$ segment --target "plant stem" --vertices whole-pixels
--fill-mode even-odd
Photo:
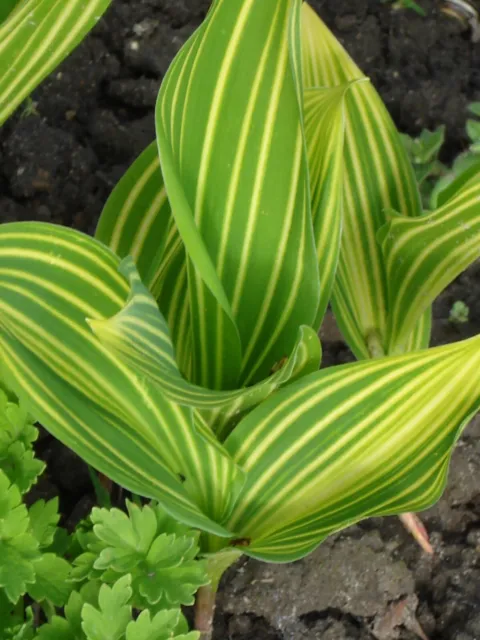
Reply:
[[[381,339],[380,334],[375,328],[367,333],[366,339],[368,350],[371,358],[374,359],[380,358],[385,356],[385,351]]]
[[[213,589],[211,585],[200,587],[196,595],[195,608],[195,629],[200,632],[200,640],[211,640],[213,631],[213,623],[216,604],[216,590]]]
[[[221,579],[225,571],[241,556],[241,552],[236,549],[227,549],[212,555],[207,559],[207,573],[211,580],[209,584],[201,587],[197,592],[196,597],[194,613],[194,623],[195,629],[201,633],[200,640],[210,640],[212,639],[217,590]]]

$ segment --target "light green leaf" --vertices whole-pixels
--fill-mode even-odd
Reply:
[[[64,559],[57,556],[51,553],[44,553],[34,566],[35,570],[35,582],[28,587],[28,592],[34,601],[39,602],[47,600],[59,607],[65,604],[70,594],[72,587],[68,580],[71,568],[69,563]]]
[[[132,503],[127,502],[128,515],[118,509],[103,509],[93,508],[91,516],[95,534],[105,545],[95,562],[94,567],[101,570],[111,568],[119,572],[131,572],[147,554],[157,534],[157,521],[155,513],[148,505],[141,509]]]
[[[247,481],[228,524],[240,538],[250,541],[250,546],[241,546],[244,553],[267,561],[291,561],[306,555],[331,533],[369,516],[393,514],[424,509],[438,499],[445,485],[451,451],[466,421],[480,408],[480,387],[477,374],[480,363],[480,337],[466,341],[396,357],[388,357],[328,369],[309,376],[279,392],[250,413],[226,440],[226,447],[247,472]]]
[[[473,143],[480,141],[480,121],[476,120],[468,119],[466,125],[466,130],[469,137]]]
[[[126,575],[118,580],[111,588],[106,585],[102,585],[99,594],[99,607],[98,609],[87,603],[83,606],[82,613],[82,627],[86,635],[88,640],[119,640],[124,637],[127,625],[131,621],[132,607],[128,604],[132,594],[130,585],[131,581],[130,575]]]
[[[216,0],[204,23],[177,57],[163,82],[157,106],[156,120],[161,166],[175,221],[187,252],[193,359],[192,381],[210,388],[232,388],[264,379],[275,363],[292,351],[300,324],[312,325],[320,298],[307,186],[306,161],[297,83],[288,45],[289,22],[300,6],[296,0]],[[246,286],[252,278],[257,286]]]
[[[473,114],[480,117],[480,102],[473,102],[468,105],[468,110]]]
[[[388,348],[390,352],[400,351],[404,350],[409,333],[423,312],[449,283],[480,256],[480,171],[454,194],[455,195],[436,211],[417,219],[409,219],[392,213],[392,220],[381,232],[379,236],[385,256],[389,286],[391,312],[389,329]]]
[[[87,325],[86,318],[100,319],[114,316],[124,305],[128,295],[128,282],[118,271],[119,259],[97,241],[69,229],[36,223],[3,224],[0,230],[0,343],[4,376],[46,428],[82,456],[89,464],[136,493],[159,499],[170,512],[184,522],[224,535],[228,533],[218,524],[228,513],[241,479],[241,473],[218,444],[197,433],[191,411],[175,405],[140,379],[118,359],[105,350]],[[180,476],[188,479],[182,484]]]
[[[43,500],[39,500],[32,505],[29,509],[30,528],[33,534],[38,541],[40,548],[49,547],[53,542],[56,530],[60,517],[58,510],[58,498],[54,498],[46,502]]]
[[[199,587],[209,583],[209,579],[205,570],[205,563],[196,560],[199,550],[195,539],[191,536],[184,536],[178,537],[173,535],[161,534],[154,541],[145,560],[145,565],[133,574],[133,587],[143,598],[142,607],[153,605],[163,608],[168,608],[178,605],[194,605],[194,596]]]
[[[0,469],[0,586],[11,603],[15,603],[27,591],[27,585],[35,581],[34,561],[39,559],[38,544],[34,537],[28,532],[29,522],[27,508],[22,502],[22,497],[17,487],[11,484],[6,475]]]
[[[424,129],[416,139],[404,134],[399,135],[413,163],[417,165],[425,165],[437,159],[438,153],[443,145],[445,140],[445,124],[432,131]]]
[[[126,636],[126,640],[198,640],[200,634],[197,632],[192,632],[188,634],[177,635],[174,630],[178,624],[180,613],[178,610],[161,611],[152,618],[149,611],[145,610],[139,616],[135,622],[131,622],[127,627]]]
[[[193,597],[198,588],[208,582],[204,564],[196,560],[199,549],[197,545],[197,536],[192,532],[182,535],[173,533],[168,534],[159,529],[156,512],[149,506],[139,507],[127,501],[128,515],[117,509],[94,509],[92,513],[95,534],[102,544],[91,548],[96,552],[93,567],[97,570],[103,571],[102,578],[105,582],[115,577],[115,573],[130,573],[132,577],[133,603],[137,608],[144,608],[152,605],[169,608],[173,606],[193,604]]]
[[[393,208],[407,216],[420,216],[422,209],[414,173],[395,127],[384,105],[371,83],[355,82],[345,96],[345,134],[343,176],[343,228],[339,261],[332,297],[332,305],[338,324],[350,347],[359,359],[370,357],[369,336],[373,333],[378,335],[381,345],[385,347],[389,312],[387,284],[383,255],[376,239],[377,231],[387,222],[386,209]],[[363,74],[333,35],[308,5],[304,2],[302,20],[303,69],[305,87],[337,87],[363,78]],[[415,330],[422,338],[412,338],[412,343],[426,343],[428,321],[424,320]]]
[[[59,616],[53,616],[52,620],[47,624],[42,625],[38,630],[36,638],[39,640],[80,640],[81,636],[75,635],[68,621]]]
[[[0,26],[0,125],[53,69],[67,56],[94,26],[110,4],[111,0],[35,0],[24,0]]]

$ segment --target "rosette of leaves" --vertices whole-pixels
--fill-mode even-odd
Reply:
[[[413,170],[396,130],[377,93],[315,13],[299,0],[215,0],[204,22],[177,55],[163,81],[156,109],[157,138],[129,169],[107,203],[94,240],[70,229],[35,223],[11,223],[0,228],[0,344],[3,373],[41,423],[98,469],[135,493],[158,500],[173,517],[202,531],[201,550],[212,555],[232,549],[266,561],[288,561],[303,557],[331,533],[368,516],[420,510],[432,504],[443,491],[452,448],[464,426],[479,407],[479,338],[429,350],[430,306],[436,295],[479,255],[480,243],[479,172],[450,185],[435,210],[424,216]],[[318,372],[321,351],[317,333],[329,300],[347,342],[361,362]]]
[[[117,509],[104,509],[94,508],[91,515],[92,530],[79,534],[79,542],[84,551],[74,560],[71,580],[80,583],[89,580],[98,580],[111,585],[121,576],[127,574],[131,575],[132,603],[136,609],[149,609],[151,613],[181,605],[193,605],[194,596],[199,587],[209,582],[203,562],[196,560],[198,553],[198,535],[169,517],[159,505],[152,504],[141,507],[127,501],[127,514]]]

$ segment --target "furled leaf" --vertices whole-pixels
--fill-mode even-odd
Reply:
[[[102,585],[99,594],[99,606],[97,608],[88,603],[83,606],[82,613],[82,627],[86,635],[88,640],[119,640],[124,637],[127,625],[131,620],[132,607],[128,604],[132,594],[130,584],[131,580],[129,574],[118,580],[111,588],[106,585]]]
[[[350,347],[359,359],[370,357],[371,334],[377,336],[380,346],[385,348],[389,313],[387,283],[383,255],[376,238],[377,231],[387,222],[386,209],[392,208],[408,216],[420,216],[422,209],[414,173],[395,127],[384,105],[370,82],[355,82],[345,96],[345,134],[343,168],[343,224],[341,248],[332,300],[332,304],[337,321]],[[334,88],[361,79],[363,75],[344,49],[310,7],[304,2],[302,19],[303,71],[305,88],[318,87]],[[418,347],[428,345],[428,319],[424,318],[415,330],[417,335],[411,342]]]
[[[174,632],[178,624],[180,613],[178,610],[171,610],[159,612],[152,618],[149,611],[145,610],[139,616],[135,622],[130,622],[127,627],[126,636],[126,640],[197,640],[200,635],[197,631],[186,634],[178,635]]]
[[[345,132],[344,97],[350,85],[348,84],[330,89],[320,88],[309,88],[304,95],[304,128],[308,154],[313,228],[321,287],[320,301],[313,325],[318,331],[331,295],[339,255],[342,223],[343,170],[344,136]]]
[[[195,427],[191,410],[172,403],[103,347],[86,322],[86,318],[98,319],[115,316],[125,303],[129,292],[128,282],[118,271],[119,259],[97,241],[70,229],[37,223],[13,223],[0,226],[0,340],[3,374],[45,427],[76,451],[90,464],[135,493],[158,498],[169,511],[184,522],[225,535],[229,533],[218,524],[228,514],[242,480],[242,474],[219,444],[205,432],[199,433]]]
[[[71,590],[71,586],[68,581],[71,567],[69,563],[64,559],[59,557],[52,553],[44,553],[34,566],[35,570],[35,583],[29,586],[28,592],[34,601],[41,602],[44,600],[48,600],[56,606],[63,606],[69,597]]]
[[[111,0],[24,0],[0,26],[0,125],[35,88],[76,46],[93,27],[110,4]]]
[[[161,166],[175,221],[187,253],[187,274],[192,325],[193,381],[209,388],[233,388],[266,378],[273,366],[293,350],[299,326],[313,324],[319,301],[319,283],[313,239],[307,183],[307,167],[297,83],[292,70],[288,40],[290,20],[301,4],[295,0],[215,0],[206,20],[176,58],[164,80],[157,105],[156,120]]]
[[[35,574],[34,561],[39,558],[38,544],[34,537],[28,532],[29,522],[27,508],[22,502],[21,494],[15,485],[11,485],[6,475],[0,470],[0,584],[9,600],[14,604],[25,593],[29,585],[35,581]]]
[[[266,561],[288,561],[300,558],[312,550],[328,535],[365,517],[422,510],[438,499],[445,485],[451,451],[467,421],[480,407],[480,387],[477,373],[480,362],[480,336],[463,342],[395,357],[388,357],[327,369],[309,376],[277,393],[249,414],[226,440],[226,446],[247,472],[247,480],[228,524],[245,543],[241,551]]]
[[[148,379],[173,401],[183,405],[206,409],[221,409],[223,415],[244,412],[262,401],[277,388],[296,377],[319,369],[321,354],[321,349],[317,334],[308,327],[301,327],[297,342],[291,355],[279,369],[265,380],[251,387],[230,391],[216,391],[195,385],[184,379],[177,366],[168,326],[159,310],[156,302],[140,279],[132,260],[129,258],[121,262],[120,270],[129,280],[131,288],[130,296],[122,310],[113,317],[105,320],[89,320],[89,324],[104,346],[127,362],[136,373]]]
[[[458,190],[455,195],[436,211],[417,219],[410,219],[394,214],[389,224],[381,231],[380,238],[386,261],[391,309],[388,340],[388,348],[390,352],[401,352],[410,331],[424,311],[447,285],[473,262],[478,259],[480,252],[480,172],[478,172]]]

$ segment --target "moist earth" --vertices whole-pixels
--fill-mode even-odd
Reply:
[[[422,515],[436,551],[432,557],[421,551],[396,518],[372,518],[327,540],[310,557],[290,565],[269,565],[243,559],[224,576],[216,615],[215,638],[225,640],[378,640],[428,638],[432,640],[478,640],[480,636],[480,420],[476,419],[465,432],[453,456],[447,489],[440,503]],[[209,0],[117,0],[90,36],[34,94],[0,130],[0,221],[34,220],[57,222],[92,234],[102,208],[112,188],[134,158],[154,137],[154,106],[159,84],[174,55],[206,14]],[[313,5],[377,87],[400,130],[413,135],[444,123],[448,130],[442,160],[447,163],[468,146],[465,129],[467,103],[480,99],[480,43],[474,44],[466,26],[440,12],[440,2],[418,0],[428,14],[424,18],[412,11],[396,10],[378,0],[313,0]],[[87,467],[71,452],[42,431],[37,449],[48,464],[48,474],[36,489],[37,498],[59,494],[64,524],[71,527],[90,511],[94,499]],[[452,342],[480,332],[479,265],[475,265],[453,283],[434,305],[433,344]],[[329,315],[321,332],[325,350],[323,367],[353,359]],[[448,321],[451,305],[461,299],[470,309],[469,321],[459,326]]]

